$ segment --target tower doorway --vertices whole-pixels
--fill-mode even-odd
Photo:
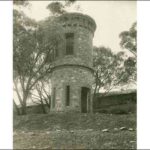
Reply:
[[[86,87],[82,87],[81,90],[81,112],[83,113],[87,113],[89,111],[90,105],[90,89]]]

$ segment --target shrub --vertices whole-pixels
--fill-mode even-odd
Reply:
[[[100,108],[95,110],[95,112],[102,113],[118,114],[124,114],[135,113],[136,111],[136,105],[134,104],[121,104],[123,105],[118,105],[108,106],[103,108],[103,107]]]
[[[110,108],[109,113],[114,114],[128,114],[129,113],[128,110],[123,109],[119,108],[114,108],[112,109],[111,110]]]

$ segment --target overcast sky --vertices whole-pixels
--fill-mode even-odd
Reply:
[[[102,46],[110,47],[113,51],[117,52],[121,50],[120,46],[119,44],[120,40],[118,36],[121,31],[127,30],[131,27],[132,23],[136,21],[136,2],[134,1],[77,1],[69,10],[69,11],[74,12],[80,12],[88,15],[92,17],[95,21],[97,25],[97,29],[96,29],[94,38],[93,43],[93,45],[99,46],[104,45]],[[32,18],[36,20],[41,20],[48,16],[49,16],[49,12],[46,8],[46,6],[51,2],[47,1],[32,1],[31,4],[30,8],[25,10],[26,14]],[[80,7],[79,11],[75,9],[79,6],[81,6]]]

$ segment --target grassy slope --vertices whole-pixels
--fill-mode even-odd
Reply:
[[[136,129],[136,117],[134,114],[126,115],[121,115],[99,114],[88,114],[90,115],[82,114],[78,114],[68,113],[66,114],[59,114],[37,115],[31,115],[16,117],[14,119],[14,148],[36,148],[34,149],[41,148],[54,148],[59,149],[63,148],[68,149],[69,148],[78,149],[76,148],[83,149],[93,148],[102,149],[123,149],[136,148],[136,143],[133,141],[136,141],[136,132],[127,130],[123,131],[118,130],[114,130],[114,128],[126,127]],[[109,129],[109,132],[102,132],[103,129]]]

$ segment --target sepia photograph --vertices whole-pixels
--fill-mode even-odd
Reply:
[[[71,0],[32,1],[28,0],[14,0],[13,3],[13,149],[97,149],[137,149],[137,1],[93,1]]]

